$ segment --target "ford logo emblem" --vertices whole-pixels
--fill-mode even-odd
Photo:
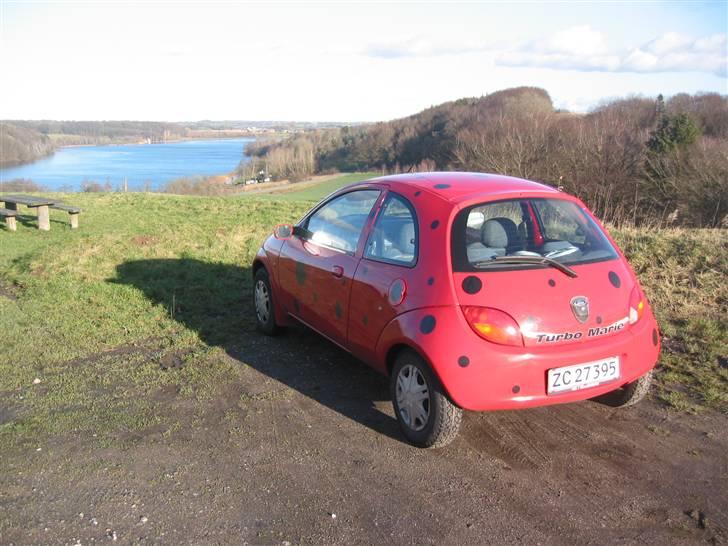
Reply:
[[[572,298],[570,303],[573,313],[575,317],[580,323],[584,323],[588,320],[589,316],[589,303],[588,299],[584,296],[577,296]]]

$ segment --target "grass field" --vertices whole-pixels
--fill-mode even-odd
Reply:
[[[163,402],[153,395],[171,384],[190,400],[210,400],[241,372],[221,356],[228,344],[256,342],[250,303],[250,264],[261,242],[274,224],[298,220],[313,201],[357,177],[347,175],[318,187],[276,196],[224,198],[208,197],[180,197],[158,194],[74,194],[61,197],[84,208],[80,229],[70,231],[65,213],[51,212],[51,232],[38,232],[33,220],[22,220],[15,234],[0,228],[0,344],[4,354],[0,364],[0,450],[39,438],[67,433],[95,435],[99,442],[114,443],[120,434],[161,424],[170,435],[175,431],[175,418],[161,410]],[[615,232],[635,267],[657,312],[666,339],[654,395],[672,410],[697,412],[708,408],[728,412],[728,336],[726,330],[728,247],[724,231],[696,230],[655,231],[627,229]]]
[[[346,185],[379,176],[379,173],[349,173],[337,177],[302,189],[297,189],[295,184],[278,192],[267,194],[267,198],[289,201],[319,201],[324,197]]]

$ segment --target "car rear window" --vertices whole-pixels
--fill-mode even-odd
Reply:
[[[561,199],[513,199],[474,205],[459,212],[454,222],[452,230],[452,250],[454,271],[476,271],[488,267],[501,267],[511,269],[529,268],[540,265],[510,263],[496,265],[494,258],[502,256],[529,256],[550,258],[566,265],[575,265],[613,259],[617,257],[615,249],[598,225],[575,203]]]

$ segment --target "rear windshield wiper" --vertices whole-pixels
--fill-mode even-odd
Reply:
[[[472,265],[479,269],[484,268],[494,264],[536,264],[547,265],[555,268],[571,278],[577,277],[577,273],[569,267],[551,258],[535,256],[498,256],[487,260],[479,261]]]

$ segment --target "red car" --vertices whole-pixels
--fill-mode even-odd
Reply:
[[[476,173],[430,173],[383,177],[347,186],[323,200],[294,225],[278,226],[259,251],[253,265],[255,308],[259,330],[271,335],[290,323],[301,322],[389,377],[394,410],[404,435],[418,447],[446,446],[457,434],[463,409],[480,411],[523,408],[583,400],[610,393],[611,404],[624,407],[640,400],[647,392],[660,348],[658,326],[636,276],[610,236],[579,199],[542,184],[516,178]]]

